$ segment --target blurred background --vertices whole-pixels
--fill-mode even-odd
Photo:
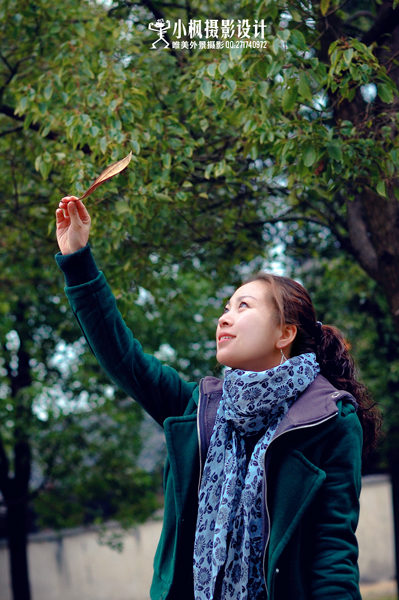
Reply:
[[[0,600],[137,600],[148,599],[153,557],[162,521],[162,468],[165,452],[162,429],[152,424],[135,401],[124,396],[101,371],[84,340],[64,295],[62,274],[57,270],[54,212],[62,195],[81,194],[107,165],[133,152],[129,168],[86,199],[93,223],[90,243],[99,267],[105,272],[123,315],[144,348],[190,380],[221,374],[216,364],[214,331],[224,301],[245,276],[261,268],[296,278],[310,291],[319,320],[342,329],[362,378],[385,415],[380,448],[365,462],[359,531],[361,580],[364,598],[395,599],[399,547],[399,266],[398,99],[399,11],[396,1],[325,0],[312,2],[268,0],[216,1],[111,0],[101,1],[0,0]]]

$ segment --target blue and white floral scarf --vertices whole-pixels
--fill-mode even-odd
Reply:
[[[223,386],[223,394],[217,414],[201,482],[194,552],[194,582],[195,600],[213,600],[218,573],[222,570],[221,600],[232,598],[236,600],[263,600],[266,596],[265,584],[263,575],[262,518],[262,494],[265,452],[280,422],[294,401],[313,381],[320,370],[314,353],[293,357],[277,367],[261,372],[234,370],[227,371]],[[244,436],[262,435],[255,446],[247,468],[247,463]]]

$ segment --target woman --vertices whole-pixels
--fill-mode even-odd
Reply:
[[[218,599],[257,600],[359,599],[356,530],[358,520],[362,439],[367,449],[375,443],[380,414],[370,405],[365,388],[355,380],[353,363],[339,330],[318,323],[308,293],[292,279],[261,274],[235,291],[220,317],[216,333],[218,362],[229,367],[224,382],[207,376],[198,384],[182,381],[177,372],[144,353],[121,317],[104,276],[98,271],[87,245],[91,219],[82,202],[73,197],[62,198],[57,213],[57,237],[61,252],[55,258],[65,273],[68,299],[93,353],[110,376],[128,395],[133,397],[164,427],[168,453],[165,469],[165,514],[162,534],[154,562],[154,577],[151,589],[151,599],[214,600]]]

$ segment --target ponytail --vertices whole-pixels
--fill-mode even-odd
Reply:
[[[333,384],[338,390],[346,390],[355,398],[358,405],[357,414],[363,430],[363,456],[367,455],[377,447],[382,421],[382,415],[369,393],[365,385],[357,380],[357,370],[353,358],[349,352],[347,344],[341,332],[335,326],[322,325],[319,340],[316,340],[316,358],[320,366],[321,374]]]

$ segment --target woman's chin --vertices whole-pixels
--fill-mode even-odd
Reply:
[[[224,356],[223,357],[223,352],[221,352],[216,354],[216,358],[218,363],[226,368],[235,369],[239,368],[233,359],[229,359],[228,357]]]
[[[223,352],[217,352],[216,355],[216,359],[219,364],[225,367],[232,368],[230,364],[228,363],[230,362],[227,357],[223,357]]]

